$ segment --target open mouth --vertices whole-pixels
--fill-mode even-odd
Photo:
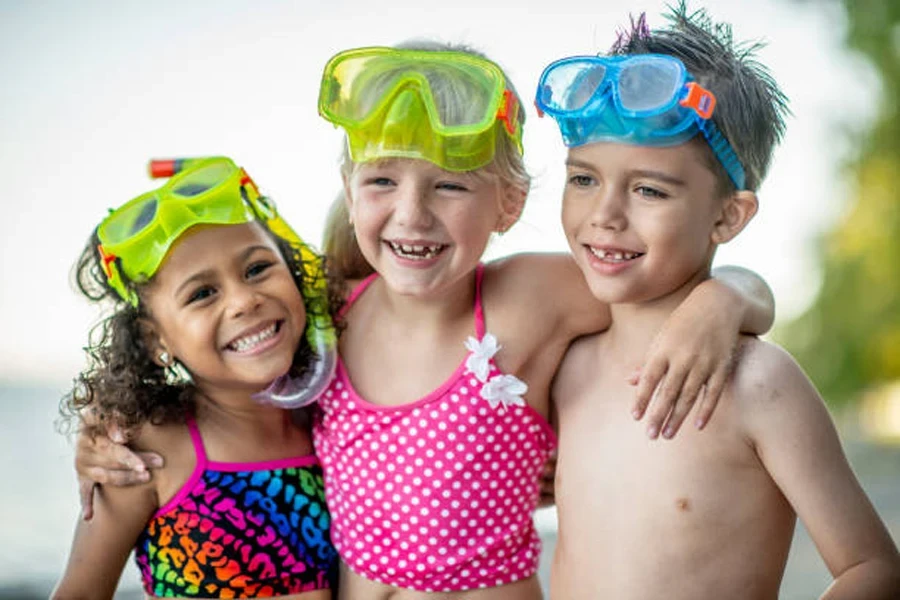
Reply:
[[[405,244],[386,240],[386,244],[390,247],[393,253],[399,257],[411,260],[425,260],[433,258],[442,253],[449,246],[445,244]]]
[[[637,258],[643,256],[643,253],[629,252],[631,251],[599,249],[591,246],[586,246],[593,256],[602,261],[612,263],[623,263]]]
[[[280,330],[283,324],[283,320],[278,320],[273,322],[263,329],[257,331],[247,335],[242,336],[233,340],[226,345],[226,349],[240,353],[244,353],[251,352],[276,335]]]

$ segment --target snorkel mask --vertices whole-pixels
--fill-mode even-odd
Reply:
[[[302,378],[284,374],[265,390],[253,395],[255,400],[288,408],[303,406],[316,400],[330,381],[336,364],[336,337],[328,306],[327,283],[321,258],[315,254],[278,214],[274,204],[260,193],[252,179],[230,159],[223,157],[206,158],[150,161],[150,177],[171,177],[163,186],[137,197],[109,213],[96,229],[103,270],[109,284],[126,302],[137,308],[139,301],[137,293],[125,281],[140,283],[148,281],[158,270],[173,244],[190,228],[197,225],[234,225],[259,221],[297,250],[304,265],[312,270],[312,282],[304,284],[302,291],[307,307],[306,338],[316,355]]]
[[[547,114],[556,120],[566,146],[570,147],[604,141],[650,146],[670,146],[682,144],[701,132],[738,191],[745,188],[745,175],[743,166],[730,144],[714,124],[712,117],[716,102],[715,96],[694,81],[680,60],[669,55],[641,54],[626,56],[580,56],[565,58],[551,63],[544,71],[539,81],[535,102],[540,116]]]
[[[344,51],[331,58],[324,69],[318,104],[320,116],[346,131],[351,159],[355,162],[367,162],[381,158],[392,157],[425,159],[449,171],[470,171],[487,165],[494,158],[497,127],[501,127],[522,153],[522,125],[519,119],[519,102],[513,91],[507,88],[504,74],[498,66],[489,60],[468,53],[452,51],[429,51],[371,47]]]

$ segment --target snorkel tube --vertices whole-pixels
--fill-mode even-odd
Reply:
[[[265,218],[264,223],[274,234],[289,242],[292,248],[299,253],[301,262],[310,272],[310,277],[304,277],[302,293],[305,301],[307,314],[306,339],[314,353],[313,360],[301,377],[287,373],[279,377],[265,389],[252,395],[255,401],[284,408],[299,408],[315,402],[326,389],[335,371],[337,360],[337,337],[329,310],[327,281],[322,257],[316,255],[300,237],[277,212],[273,210],[273,216]],[[151,160],[148,168],[151,178],[170,177],[204,158],[184,159]]]

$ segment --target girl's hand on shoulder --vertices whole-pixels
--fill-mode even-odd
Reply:
[[[718,402],[733,367],[735,350],[740,340],[740,330],[744,315],[736,306],[740,306],[739,294],[726,286],[708,287],[701,285],[671,314],[651,345],[644,366],[632,375],[629,381],[638,387],[632,413],[636,421],[647,416],[647,435],[654,440],[661,434],[665,438],[671,438],[676,434],[695,404],[699,404],[695,420],[696,427],[701,430],[709,420]]]
[[[79,490],[83,520],[90,520],[93,516],[93,498],[95,486],[99,484],[120,487],[145,483],[151,479],[149,469],[163,467],[163,459],[159,454],[148,452],[135,452],[126,446],[134,432],[124,430],[113,424],[108,427],[105,434],[91,434],[97,427],[95,417],[87,415],[78,433],[75,448],[75,466],[79,481]]]

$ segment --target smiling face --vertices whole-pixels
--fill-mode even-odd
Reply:
[[[448,172],[424,160],[408,159],[388,159],[358,165],[345,185],[349,212],[360,248],[367,261],[384,279],[389,288],[401,294],[427,298],[440,293],[473,271],[483,253],[492,232],[505,230],[517,220],[525,195],[514,190],[484,169],[462,173]]]
[[[678,146],[661,148],[609,143],[595,143],[569,149],[562,219],[568,241],[593,293],[598,299],[611,303],[638,303],[659,299],[705,278],[716,246],[736,234],[746,221],[741,222],[736,230],[730,229],[731,199],[718,196],[716,177],[707,165],[700,142],[696,140]]]
[[[258,391],[289,370],[305,329],[306,317],[303,299],[291,273],[275,242],[258,223],[228,226],[198,226],[188,231],[173,247],[146,290],[145,301],[150,315],[148,335],[156,341],[155,357],[163,350],[186,366],[198,388],[208,394],[224,390]]]

